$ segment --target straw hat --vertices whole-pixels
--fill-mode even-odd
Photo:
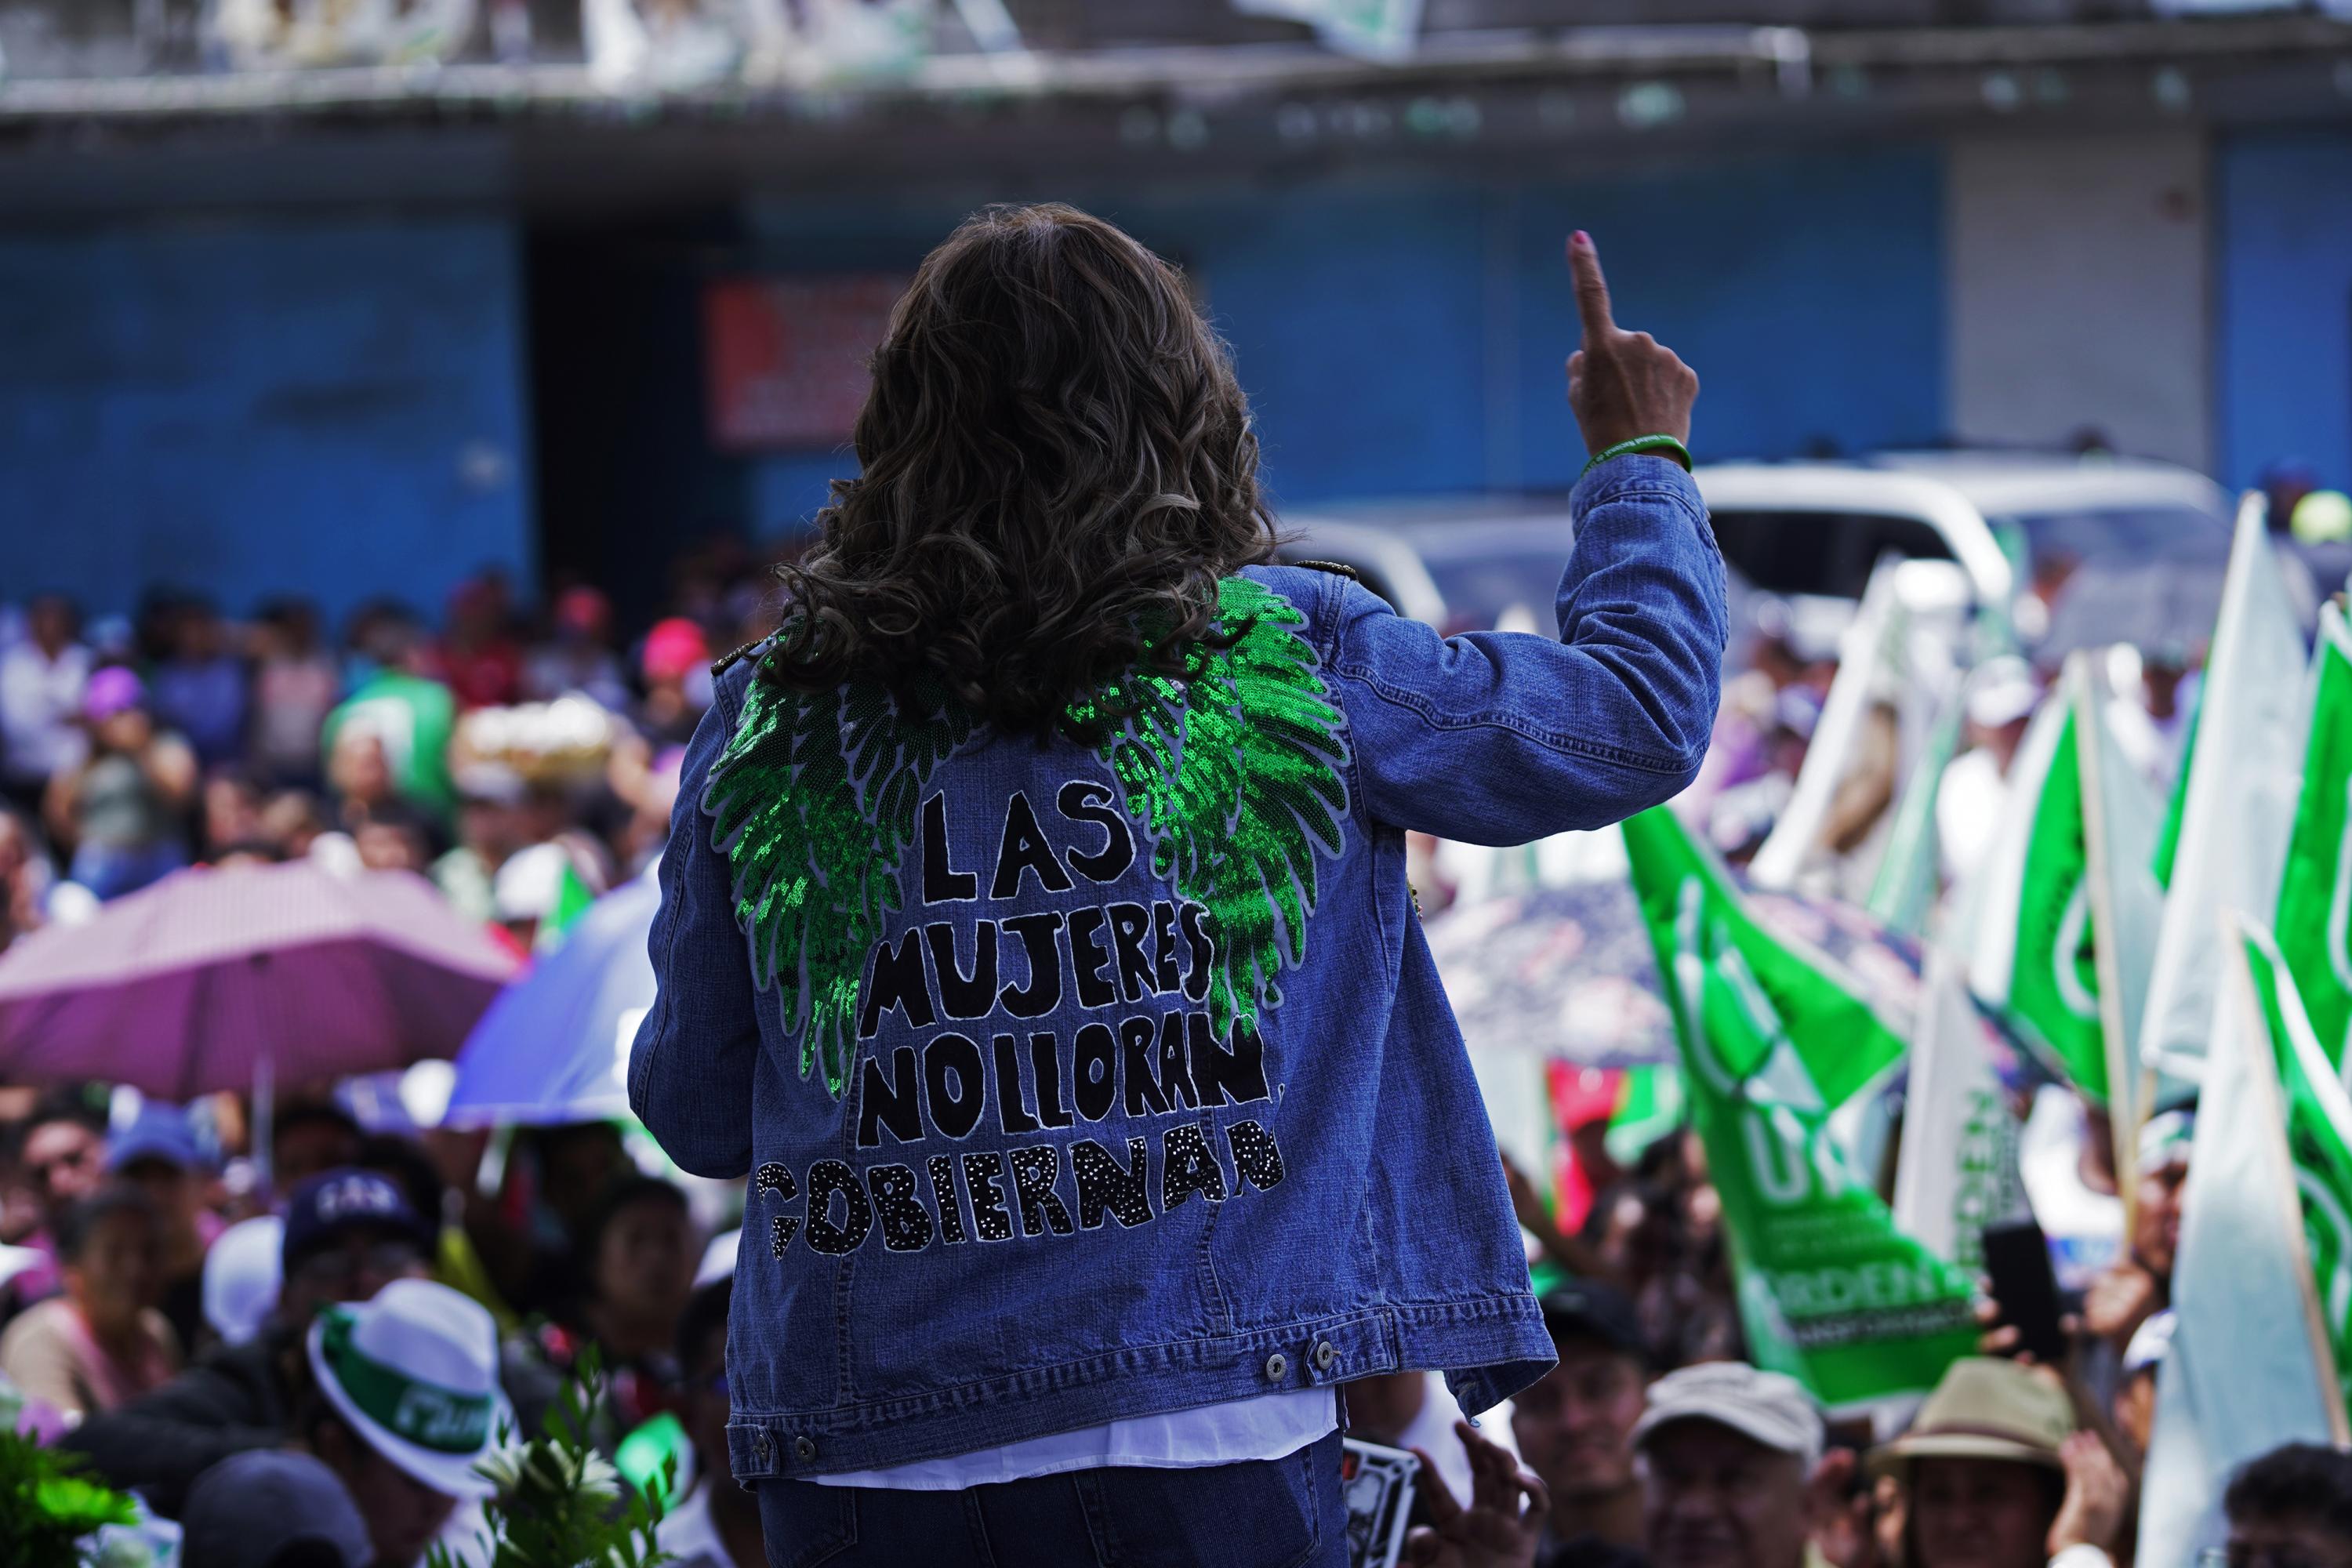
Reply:
[[[2002,1359],[1970,1357],[1955,1362],[1921,1408],[1908,1433],[1872,1452],[1868,1467],[1874,1475],[1902,1474],[1913,1460],[1925,1458],[1990,1459],[2062,1468],[2061,1446],[2075,1428],[2074,1412],[2065,1393],[2022,1365]]]

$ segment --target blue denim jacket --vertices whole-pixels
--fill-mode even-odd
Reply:
[[[660,992],[634,1044],[631,1105],[681,1167],[715,1178],[751,1174],[728,1346],[731,1461],[743,1480],[887,1467],[1096,1424],[1411,1368],[1444,1368],[1465,1409],[1482,1411],[1537,1378],[1551,1361],[1487,1119],[1406,883],[1406,830],[1496,845],[1607,824],[1674,795],[1693,777],[1708,742],[1727,631],[1723,567],[1695,486],[1671,461],[1635,455],[1597,468],[1575,489],[1576,542],[1558,595],[1563,640],[1492,632],[1442,638],[1337,573],[1252,567],[1242,586],[1283,619],[1255,672],[1257,728],[1155,795],[1172,754],[1003,740],[974,727],[924,742],[934,764],[880,792],[842,850],[819,804],[786,819],[768,808],[865,766],[877,732],[871,704],[750,746],[769,721],[749,658],[728,668],[686,758],[651,945]],[[786,931],[776,910],[869,875],[880,891],[839,918]],[[1219,801],[1207,836],[1161,833],[1203,793]],[[1256,898],[1231,898],[1234,863],[1271,868]],[[1231,732],[1192,718],[1190,746]]]

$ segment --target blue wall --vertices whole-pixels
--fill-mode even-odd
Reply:
[[[534,568],[527,394],[521,361],[519,245],[511,225],[489,221],[404,221],[5,239],[0,253],[0,599],[50,586],[71,592],[94,610],[124,610],[142,585],[163,583],[210,592],[235,612],[271,591],[307,593],[338,614],[366,596],[391,593],[436,612],[450,584],[478,565],[502,563],[528,588]]]
[[[1280,503],[1414,493],[1555,488],[1571,482],[1583,457],[1564,405],[1562,363],[1578,339],[1560,247],[1570,229],[1587,227],[1601,243],[1622,321],[1658,333],[1702,372],[1697,426],[1701,455],[1789,456],[1825,438],[1848,451],[1934,438],[1946,429],[1941,154],[1924,145],[1727,164],[1613,182],[1401,184],[1352,180],[1146,197],[1056,191],[1119,221],[1195,272],[1256,406],[1269,480]],[[957,219],[957,205],[755,209],[751,223],[779,268],[908,267]],[[800,454],[764,460],[751,486],[761,528],[785,528],[822,503],[824,479],[847,468],[846,454]]]
[[[2292,457],[2315,465],[2325,485],[2352,486],[2352,133],[2337,131],[2233,136],[2221,142],[2216,154],[2218,272],[2217,370],[2221,477],[2229,484],[2248,484],[2271,461]]]
[[[1701,455],[1790,455],[1824,437],[1849,450],[1932,437],[1945,427],[1940,155],[1928,144],[1733,162],[1610,179],[1430,180],[1356,174],[1286,183],[1230,181],[1134,192],[995,189],[900,198],[754,205],[742,217],[761,267],[811,271],[909,268],[964,212],[988,200],[1053,195],[1102,210],[1193,270],[1257,406],[1269,486],[1280,506],[1359,497],[1557,488],[1572,480],[1582,456],[1562,401],[1561,363],[1577,338],[1559,245],[1576,226],[1599,237],[1624,321],[1658,332],[1702,372]],[[453,581],[486,563],[507,566],[528,590],[538,557],[520,237],[504,219],[272,224],[0,240],[0,599],[54,584],[110,610],[157,582],[208,590],[239,611],[268,591],[306,592],[335,612],[385,593],[436,609]],[[726,496],[755,533],[793,528],[824,501],[825,480],[852,468],[846,450],[729,459],[689,430],[681,447],[653,451],[640,427],[629,445],[657,495]],[[661,395],[698,407],[698,389],[682,383]]]

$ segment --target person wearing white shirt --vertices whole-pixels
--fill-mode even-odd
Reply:
[[[42,793],[51,776],[72,769],[82,758],[85,742],[77,722],[90,667],[90,652],[76,639],[77,617],[72,606],[59,596],[44,596],[32,604],[26,619],[26,637],[0,652],[0,782],[8,795],[26,809],[37,812]]]
[[[1948,764],[1937,788],[1936,813],[1941,864],[1946,881],[1956,889],[1974,875],[1990,850],[2008,804],[2007,777],[2028,722],[2042,699],[2041,686],[2022,658],[2002,658],[1989,660],[1972,675],[1964,696],[1971,745]]]

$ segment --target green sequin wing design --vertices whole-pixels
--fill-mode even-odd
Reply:
[[[1279,972],[1304,958],[1306,923],[1317,902],[1317,855],[1340,853],[1347,806],[1345,720],[1325,693],[1314,648],[1297,631],[1306,619],[1288,601],[1250,579],[1234,576],[1220,584],[1220,620],[1230,645],[1192,654],[1191,683],[1150,674],[1130,675],[1102,694],[1114,711],[1135,703],[1134,716],[1101,750],[1150,847],[1153,870],[1208,910],[1217,956],[1207,998],[1214,1028],[1223,1035],[1236,1019],[1255,1024],[1259,1007],[1280,1005]]]
[[[730,860],[735,915],[751,943],[754,983],[775,993],[785,1030],[802,1029],[802,1074],[821,1067],[829,1093],[841,1094],[855,1049],[857,1005],[865,961],[899,901],[898,866],[913,838],[920,795],[932,772],[971,734],[970,715],[939,691],[918,689],[905,712],[880,690],[850,685],[824,692],[797,692],[754,675],[734,733],[712,769],[702,797],[715,847]]]

